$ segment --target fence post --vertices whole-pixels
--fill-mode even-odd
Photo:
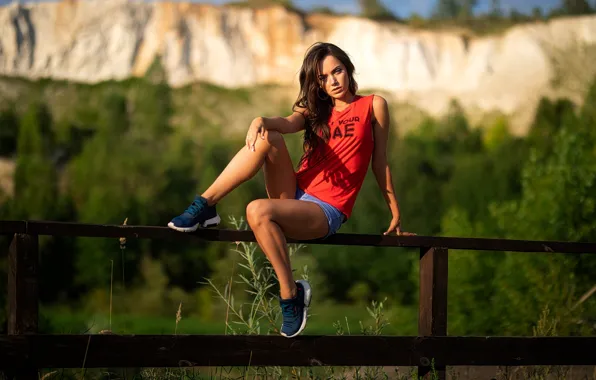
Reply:
[[[420,247],[419,277],[420,281],[419,300],[419,313],[418,336],[447,336],[447,296],[448,262],[448,251],[446,248]],[[421,362],[418,367],[418,374],[419,378],[430,378],[432,368],[430,366],[433,358],[421,358]],[[434,366],[439,378],[440,379],[446,379],[445,366]]]
[[[8,261],[8,316],[7,331],[8,335],[15,335],[36,334],[38,330],[38,265],[39,261],[38,252],[38,235],[15,234],[10,247]],[[14,372],[11,377],[19,379],[38,379],[37,368],[27,368]]]

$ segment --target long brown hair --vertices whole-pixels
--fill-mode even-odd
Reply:
[[[307,110],[303,145],[304,153],[298,165],[300,166],[323,143],[328,142],[330,135],[330,131],[327,123],[333,106],[331,97],[320,87],[319,72],[319,66],[320,62],[330,55],[338,59],[346,68],[349,80],[349,91],[355,96],[358,86],[353,76],[355,69],[353,64],[347,54],[340,48],[334,44],[319,42],[312,45],[306,52],[299,75],[300,90],[297,100],[292,109],[303,108]]]

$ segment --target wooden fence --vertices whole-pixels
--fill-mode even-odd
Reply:
[[[33,221],[0,221],[0,235],[13,235],[8,262],[8,335],[0,337],[0,370],[20,378],[37,378],[39,368],[97,368],[215,366],[417,366],[420,376],[428,377],[432,362],[440,378],[445,378],[445,366],[475,366],[498,365],[506,366],[539,365],[596,365],[596,337],[467,337],[447,336],[447,296],[448,250],[507,251],[532,253],[551,252],[566,254],[596,254],[596,243],[586,243],[416,236],[405,237],[355,234],[336,234],[325,240],[314,240],[303,243],[312,244],[420,248],[420,277],[418,336],[322,336],[304,335],[291,339],[279,336],[173,335],[38,335],[39,271],[38,235],[57,236],[156,239],[186,239],[190,241],[255,242],[253,232],[219,229],[201,230],[187,235],[164,227],[105,225]]]

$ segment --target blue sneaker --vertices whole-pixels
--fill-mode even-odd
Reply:
[[[221,218],[217,213],[215,205],[209,207],[206,199],[197,195],[191,205],[180,215],[174,218],[168,223],[168,227],[181,232],[194,232],[199,226],[205,228],[217,226],[221,222]]]
[[[303,331],[306,325],[307,319],[308,309],[311,299],[311,288],[308,282],[304,280],[296,280],[297,294],[295,298],[285,300],[280,298],[280,304],[282,311],[282,320],[281,335],[290,338],[295,337]]]

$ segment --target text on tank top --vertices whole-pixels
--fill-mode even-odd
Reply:
[[[368,169],[374,147],[374,143],[372,127],[372,103],[374,95],[364,96],[357,96],[347,108],[341,111],[333,110],[329,118],[330,137],[328,142],[320,144],[316,151],[305,161],[296,173],[297,184],[304,192],[332,205],[342,212],[346,216],[346,220],[351,216],[352,210]]]

